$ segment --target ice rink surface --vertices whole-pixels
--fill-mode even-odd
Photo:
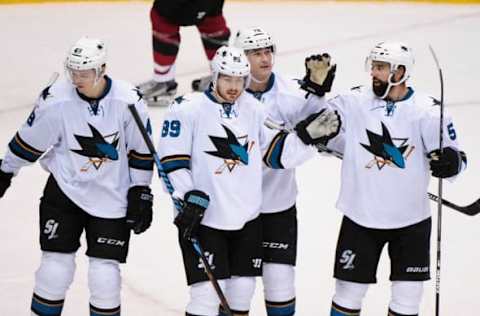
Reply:
[[[439,80],[433,60],[428,50],[428,43],[435,48],[444,71],[446,106],[453,116],[460,141],[469,158],[469,168],[454,184],[444,183],[444,197],[464,206],[479,197],[480,154],[477,125],[480,117],[480,94],[478,74],[480,70],[480,6],[452,5],[309,2],[226,2],[225,14],[232,32],[243,26],[260,25],[272,33],[277,41],[276,71],[287,74],[302,76],[304,57],[311,53],[328,51],[339,65],[333,91],[340,93],[356,85],[369,83],[369,78],[363,67],[366,54],[375,43],[387,39],[406,41],[415,49],[416,66],[411,83],[415,88],[439,97]],[[150,5],[145,2],[127,3],[91,3],[0,6],[0,70],[0,147],[5,148],[17,129],[26,119],[35,99],[54,71],[63,72],[62,64],[68,47],[82,35],[104,38],[109,48],[108,71],[113,78],[129,80],[136,83],[150,78],[152,70],[149,13]],[[298,169],[299,248],[297,272],[297,316],[328,315],[334,282],[332,276],[334,250],[341,216],[334,206],[339,187],[340,163],[336,158],[318,157]],[[123,315],[182,315],[187,299],[187,290],[180,253],[178,249],[169,198],[161,189],[160,181],[155,177],[152,188],[156,194],[154,225],[147,233],[132,238],[128,264],[123,267]],[[47,175],[39,165],[23,169],[0,204],[0,315],[28,315],[35,271],[39,262],[40,252],[38,242],[38,203]],[[480,295],[478,289],[480,282],[480,217],[468,217],[444,207],[441,289],[442,316],[476,315],[480,309]],[[189,92],[191,80],[206,73],[208,68],[196,28],[182,28],[182,41],[177,66],[178,79],[181,93]],[[83,246],[78,253],[75,280],[66,298],[64,315],[88,315],[87,261]],[[378,271],[379,284],[371,287],[365,300],[362,315],[385,315],[390,295],[388,258],[384,252]],[[421,315],[434,315],[435,297],[433,280],[426,283]],[[250,315],[265,315],[261,283],[259,282]],[[151,115],[157,135],[165,110],[161,108],[151,108]],[[436,227],[435,220],[432,235],[432,275],[434,279]],[[436,192],[436,181],[432,181],[431,192]],[[432,203],[432,209],[436,214],[436,205]]]

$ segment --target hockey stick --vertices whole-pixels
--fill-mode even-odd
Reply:
[[[442,204],[465,215],[473,216],[480,213],[480,198],[474,202],[466,206],[461,206],[449,201],[442,198]],[[315,145],[320,153],[325,153],[333,156],[340,159],[343,159],[343,153],[333,150],[322,144]],[[282,130],[286,130],[282,126],[268,119],[263,123],[268,127],[273,129]],[[428,193],[429,199],[435,202],[439,202],[439,198],[436,194]]]
[[[132,114],[137,126],[138,127],[145,142],[151,154],[153,155],[154,161],[157,167],[159,176],[163,181],[171,197],[176,209],[180,212],[182,211],[182,201],[173,197],[174,188],[163,168],[154,146],[148,134],[134,105],[130,104],[128,107]],[[233,316],[233,315],[225,296],[216,278],[213,273],[210,265],[198,240],[192,238],[192,244],[195,251],[199,256],[204,268],[206,274],[213,286],[227,315],[228,316]]]
[[[435,302],[435,315],[438,316],[440,315],[440,283],[441,261],[441,246],[442,224],[442,208],[443,204],[442,200],[443,194],[443,179],[439,177],[438,182],[438,191],[437,212],[437,226],[436,269],[436,274],[435,291],[436,295]],[[444,111],[444,91],[443,74],[437,57],[431,45],[429,45],[429,48],[436,65],[437,69],[439,73],[440,85],[440,108],[439,131],[439,150],[442,155],[443,153],[443,133]]]

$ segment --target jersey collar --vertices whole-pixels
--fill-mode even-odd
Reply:
[[[394,103],[406,101],[408,99],[414,94],[414,92],[413,88],[409,87],[407,87],[407,92],[405,96],[401,99],[396,101],[393,101],[387,98],[384,100],[388,103],[389,102]]]
[[[222,116],[225,116],[227,118],[231,118],[232,114],[234,114],[236,110],[235,109],[235,105],[236,103],[223,102],[219,102],[213,95],[212,91],[212,87],[211,87],[204,91],[204,93],[207,97],[209,99],[216,104],[220,105],[221,106],[223,110],[222,112]]]
[[[112,80],[106,75],[104,77],[106,81],[106,85],[104,90],[102,94],[97,98],[93,98],[86,96],[81,93],[76,89],[77,94],[80,98],[88,103],[93,114],[93,115],[97,115],[99,112],[98,110],[100,101],[110,92],[112,84]]]
[[[97,102],[95,103],[97,103],[102,99],[110,92],[112,84],[112,80],[106,74],[104,77],[106,80],[106,85],[104,90],[102,94],[97,98],[93,98],[86,96],[81,93],[76,89],[77,93],[81,99],[89,103],[89,104]]]
[[[266,93],[272,89],[274,85],[275,79],[275,74],[272,72],[268,80],[267,86],[266,86],[265,90],[261,91],[254,91],[248,88],[245,90],[249,93],[254,96],[257,100],[261,100],[262,95],[265,93]]]

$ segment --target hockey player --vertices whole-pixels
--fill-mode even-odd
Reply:
[[[262,225],[259,217],[262,200],[262,161],[272,168],[293,168],[310,157],[317,151],[310,145],[329,139],[338,131],[340,124],[335,113],[330,111],[318,113],[297,125],[295,134],[268,129],[264,124],[265,116],[260,103],[249,94],[243,93],[250,79],[250,65],[242,50],[232,47],[220,47],[212,61],[213,79],[211,88],[202,94],[192,94],[176,99],[166,115],[158,147],[161,162],[175,189],[174,196],[184,200],[184,210],[176,216],[175,222],[179,228],[180,241],[188,284],[190,288],[190,300],[186,309],[187,315],[213,316],[218,314],[219,301],[213,287],[208,280],[188,239],[195,237],[201,242],[207,257],[235,315],[247,315],[255,286],[255,276],[261,275],[262,263]]]
[[[210,62],[219,47],[228,43],[230,32],[222,12],[225,0],[178,0],[174,1],[166,0],[155,0],[150,12],[152,28],[152,39],[154,66],[154,72],[153,79],[140,85],[140,89],[148,103],[153,105],[168,101],[176,94],[177,84],[175,80],[175,62],[180,44],[180,35],[179,30],[181,26],[196,26],[200,33],[203,46],[207,57]],[[192,81],[192,88],[197,91],[204,91],[211,80],[211,75]]]
[[[0,198],[9,186],[12,178],[23,167],[40,159],[41,166],[50,173],[40,204],[40,242],[42,253],[40,265],[35,275],[35,284],[31,306],[32,315],[45,316],[56,316],[61,314],[66,293],[73,280],[75,268],[75,254],[80,246],[80,236],[85,230],[89,263],[88,281],[90,292],[90,315],[120,315],[120,295],[121,281],[119,263],[126,263],[131,228],[137,234],[144,232],[152,222],[152,195],[149,188],[153,167],[153,160],[126,105],[134,104],[146,125],[150,127],[146,106],[135,88],[128,83],[111,79],[106,74],[106,47],[101,40],[83,37],[70,48],[65,61],[65,70],[69,80],[56,82],[45,88],[39,97],[30,116],[10,142],[4,159],[0,161]]]
[[[295,176],[295,169],[273,169],[263,166],[263,199],[260,218],[263,226],[263,244],[264,252],[262,277],[267,315],[272,316],[276,315],[289,316],[295,314],[295,268],[297,249],[297,214],[296,206],[297,186]],[[246,91],[259,100],[269,119],[288,130],[292,130],[298,122],[312,114],[320,111],[319,106],[312,102],[306,102],[305,91],[300,89],[296,81],[286,79],[273,70],[274,58],[276,47],[271,35],[260,27],[251,27],[240,30],[236,35],[234,45],[244,51],[251,65],[251,81]]]
[[[443,154],[439,149],[440,106],[437,100],[414,90],[406,82],[413,70],[414,57],[409,46],[395,42],[381,42],[374,47],[367,58],[367,68],[372,78],[371,88],[359,87],[352,89],[351,93],[337,96],[328,102],[328,107],[339,111],[342,122],[342,130],[336,138],[343,138],[343,154],[341,189],[336,207],[344,214],[336,250],[334,274],[337,283],[330,316],[352,315],[360,315],[363,299],[370,284],[376,283],[376,271],[382,249],[387,243],[391,266],[391,297],[388,316],[418,315],[423,291],[423,281],[430,279],[430,246],[431,216],[427,194],[430,175],[439,178],[450,178],[456,176],[466,165],[466,156],[459,148],[456,131],[450,116],[445,113],[443,143]],[[315,56],[306,60],[309,78],[322,73],[321,57]]]

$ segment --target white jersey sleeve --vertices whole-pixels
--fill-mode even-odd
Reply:
[[[174,189],[173,196],[176,198],[183,199],[185,193],[195,188],[194,187],[191,171],[191,163],[194,119],[192,118],[192,114],[188,111],[192,106],[190,101],[186,101],[181,104],[174,102],[170,107],[164,119],[157,149],[161,162],[163,170],[167,175]]]
[[[302,142],[295,132],[280,131],[267,127],[264,123],[266,116],[260,116],[261,134],[261,146],[264,157],[263,159],[265,164],[272,169],[292,169],[302,164],[314,156],[317,151],[315,147],[306,145]]]
[[[288,80],[280,87],[283,91],[279,95],[278,106],[286,120],[287,124],[293,129],[297,123],[306,118],[310,115],[318,112],[325,107],[325,97],[317,98],[319,102],[308,102],[309,98],[310,98],[306,91],[301,89],[297,80]]]
[[[10,142],[2,164],[2,170],[5,172],[12,172],[16,174],[21,167],[31,164],[38,160],[47,150],[61,139],[60,111],[57,110],[57,106],[61,101],[62,97],[52,98],[52,90],[56,90],[56,86],[50,87],[45,88],[37,100],[33,109],[25,123],[20,128]]]
[[[150,185],[153,172],[153,158],[129,109],[128,111],[125,111],[125,134],[128,157],[129,170],[131,181],[131,186],[146,186]],[[151,137],[152,131],[151,124],[148,113],[146,104],[142,98],[139,98],[130,103],[134,105],[147,132]]]
[[[424,115],[420,118],[420,125],[422,136],[424,142],[425,148],[428,153],[439,148],[440,119],[440,106],[432,105],[429,109],[425,111]],[[457,140],[457,134],[453,122],[452,118],[449,113],[447,109],[444,109],[443,134],[443,147],[452,147],[459,150],[459,146]]]
[[[439,137],[440,133],[440,106],[436,100],[432,98],[427,98],[430,100],[424,100],[427,104],[431,103],[431,105],[424,113],[421,118],[419,123],[423,141],[425,148],[425,152],[427,155],[431,152],[440,148],[440,141]],[[453,120],[447,109],[444,109],[443,127],[442,146],[443,148],[450,147],[459,151],[461,150],[457,137],[457,132],[454,125]],[[461,162],[460,170],[464,171],[467,165],[466,156],[464,155]],[[450,181],[454,181],[457,176],[455,176],[448,179]]]

